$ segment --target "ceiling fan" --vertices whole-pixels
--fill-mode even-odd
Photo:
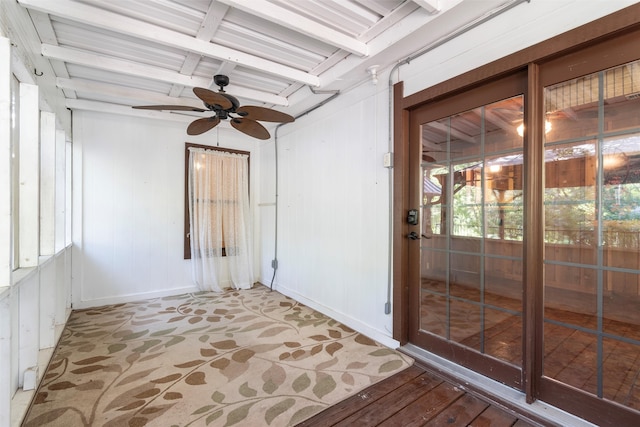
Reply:
[[[198,135],[214,128],[223,120],[230,119],[230,124],[236,129],[252,137],[263,140],[270,138],[269,132],[259,121],[287,123],[295,121],[293,116],[268,108],[256,106],[240,106],[238,100],[224,91],[224,87],[230,83],[227,75],[214,75],[213,81],[220,88],[217,93],[205,88],[198,87],[192,88],[195,95],[203,101],[205,108],[177,105],[161,105],[133,106],[134,109],[165,110],[174,110],[204,112],[213,112],[214,116],[197,119],[188,125],[187,134],[192,135]]]

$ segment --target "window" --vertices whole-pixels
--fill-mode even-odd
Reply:
[[[190,229],[189,202],[188,175],[189,177],[189,147],[200,148],[210,150],[214,150],[233,153],[242,154],[249,156],[250,152],[221,148],[198,144],[186,143],[185,146],[185,172],[184,176],[185,178],[184,194],[184,259],[191,259]],[[223,248],[223,256],[226,255],[226,248]]]
[[[640,228],[640,86],[640,61],[633,62],[545,87],[544,92],[545,118],[552,123],[553,130],[547,133],[545,140],[545,280],[544,375],[600,398],[637,408],[640,397],[633,384],[623,380],[627,372],[637,372],[640,340],[636,332],[640,321],[637,308],[640,303],[640,264],[638,260]]]

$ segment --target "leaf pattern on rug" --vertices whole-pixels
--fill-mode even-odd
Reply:
[[[410,365],[413,359],[379,344],[342,324],[287,297],[260,285],[248,290],[229,290],[222,293],[202,292],[74,311],[71,315],[24,421],[23,426],[223,426],[248,425],[291,426],[309,418],[329,406]]]

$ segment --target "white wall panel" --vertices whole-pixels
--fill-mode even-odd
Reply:
[[[20,327],[19,340],[19,349],[18,382],[21,388],[23,384],[23,377],[25,370],[31,367],[37,366],[40,346],[39,337],[39,328],[40,314],[38,309],[40,301],[39,274],[30,274],[27,278],[22,281],[19,287],[15,287],[19,294],[19,323]]]
[[[55,257],[51,257],[41,264],[40,268],[39,279],[40,297],[39,302],[31,307],[32,310],[38,309],[40,318],[39,339],[40,348],[46,348],[53,347],[56,342],[55,328],[56,326],[57,295],[58,291],[56,288],[57,265],[55,261]]]
[[[4,362],[0,364],[0,425],[10,425],[10,404],[14,391],[11,387],[10,376],[11,378],[12,344],[11,335],[12,329],[11,306],[11,288],[0,288],[0,360],[5,361],[9,361],[9,363]]]
[[[78,247],[74,252],[74,307],[92,306],[127,300],[193,291],[189,265],[183,258],[184,142],[213,145],[218,137],[216,130],[197,137],[186,136],[185,124],[88,112],[75,112],[74,117],[74,162],[80,161],[82,168],[76,171],[75,180],[81,179],[81,185],[76,186],[74,214],[81,217],[81,230],[74,230],[74,244]],[[220,147],[258,152],[258,142],[231,129],[220,129]],[[259,170],[257,156],[251,158],[252,204],[257,207]]]
[[[258,252],[256,254],[260,268],[258,278],[260,282],[268,286],[270,285],[273,278],[273,270],[271,262],[276,256],[276,251],[274,238],[275,230],[276,200],[275,173],[269,175],[261,174],[258,181],[260,198],[258,202],[257,215],[260,226],[255,236],[258,241]],[[275,166],[275,144],[273,139],[260,145],[259,155],[253,161],[257,163]]]
[[[10,295],[9,306],[10,318],[9,324],[11,329],[10,343],[11,349],[11,357],[9,358],[10,374],[8,381],[12,397],[19,385],[19,378],[20,374],[19,369],[20,341],[20,324],[19,320],[20,312],[20,300],[19,291],[13,285]]]
[[[66,248],[65,250],[57,254],[54,261],[55,265],[55,291],[56,289],[55,298],[56,303],[55,305],[54,322],[56,327],[65,324],[68,316],[69,310],[71,306],[70,291],[71,263],[71,253],[70,248]],[[59,337],[55,336],[55,342]],[[58,329],[56,329],[56,334],[58,333]]]
[[[388,151],[387,135],[381,122],[387,122],[388,102],[385,86],[373,86],[369,81],[331,103],[331,108],[324,108],[317,115],[303,118],[294,125],[285,126],[278,141],[279,165],[279,220],[278,224],[279,264],[275,288],[390,345],[391,317],[384,313],[387,291],[388,254],[387,245],[389,210],[389,170],[383,167],[383,154]],[[271,180],[275,170],[267,163],[273,151],[273,146],[264,148],[263,162],[264,180]],[[264,221],[263,236],[272,241],[273,225]],[[263,194],[264,200],[272,200],[274,195]],[[271,260],[272,251],[265,255]]]

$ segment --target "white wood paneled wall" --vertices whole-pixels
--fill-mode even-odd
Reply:
[[[387,291],[388,268],[389,182],[390,169],[383,166],[383,156],[389,150],[387,133],[388,101],[385,83],[377,86],[367,82],[294,124],[282,127],[278,143],[279,178],[278,183],[278,268],[274,288],[315,308],[388,345],[396,345],[391,336],[391,316],[384,314]],[[262,262],[264,275],[262,281],[271,281],[274,238],[275,164],[274,143],[268,143],[262,148],[261,155],[263,188],[261,205],[264,255]]]
[[[251,202],[255,213],[259,188],[258,142],[230,128],[211,131],[195,137],[186,135],[186,124],[179,122],[162,122],[150,119],[81,111],[74,114],[74,161],[76,165],[74,185],[74,220],[77,225],[74,229],[74,307],[84,307],[197,291],[191,279],[190,261],[183,259],[184,181],[184,154],[185,142],[215,146],[219,140],[220,147],[250,151]],[[256,238],[254,265],[258,268],[259,246]],[[260,228],[256,218],[254,230]]]

